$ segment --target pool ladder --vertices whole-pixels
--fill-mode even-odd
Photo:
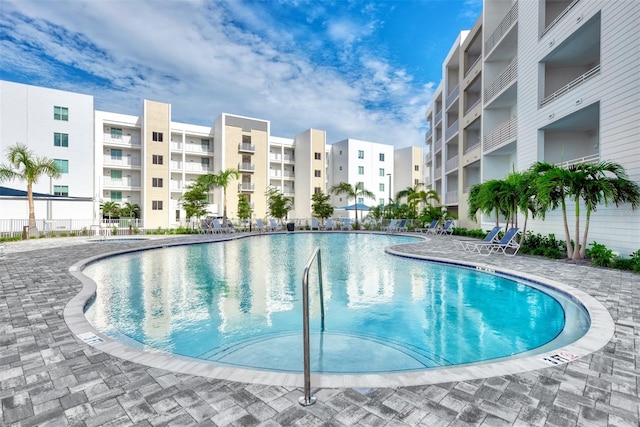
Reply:
[[[322,270],[321,255],[320,248],[316,247],[306,264],[303,271],[302,282],[303,312],[303,342],[304,364],[304,395],[298,399],[301,406],[308,406],[316,403],[316,398],[311,396],[310,373],[310,358],[309,315],[309,271],[314,260],[317,258],[319,291],[321,318],[321,331],[324,332],[325,323],[324,320],[324,302],[323,293]]]

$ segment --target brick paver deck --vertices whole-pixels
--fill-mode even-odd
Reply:
[[[408,245],[400,250],[423,255],[480,262],[500,268],[514,269],[563,282],[593,296],[608,309],[615,322],[615,337],[601,350],[570,363],[523,373],[467,381],[394,388],[325,388],[313,391],[319,402],[306,408],[296,403],[303,392],[300,388],[251,384],[176,373],[119,359],[88,345],[71,333],[63,317],[64,307],[83,287],[69,272],[69,267],[80,260],[114,250],[112,244],[87,243],[80,238],[47,239],[7,244],[0,263],[0,425],[7,426],[154,426],[158,425],[277,426],[630,426],[640,426],[640,275],[519,255],[514,258],[462,254],[454,249],[451,237],[433,237],[429,242]],[[167,243],[212,240],[215,236],[187,236],[167,239]],[[118,243],[122,249],[158,245],[158,240]]]

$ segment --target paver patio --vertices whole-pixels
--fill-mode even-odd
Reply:
[[[562,282],[588,293],[608,309],[615,322],[615,337],[601,350],[570,363],[529,372],[467,381],[394,388],[326,388],[313,391],[319,402],[306,408],[297,403],[303,392],[300,388],[250,384],[171,372],[119,359],[84,343],[69,330],[63,317],[64,307],[83,287],[69,272],[69,267],[80,260],[114,250],[112,244],[87,243],[81,238],[42,239],[7,244],[0,265],[0,425],[13,426],[125,426],[129,425],[308,426],[631,426],[640,426],[640,275],[520,255],[514,258],[463,254],[455,250],[451,236],[437,237],[426,242],[407,245],[400,250],[429,256],[485,263],[496,267],[513,269]],[[185,236],[119,243],[119,248],[142,248],[156,245],[214,240],[217,236]]]

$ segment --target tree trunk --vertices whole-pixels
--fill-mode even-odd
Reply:
[[[571,259],[573,255],[573,247],[571,241],[568,224],[566,209],[566,204],[564,199],[562,199],[561,203],[563,218],[565,237],[567,252],[567,258]]]
[[[575,202],[576,203],[575,210],[575,233],[576,239],[572,257],[573,260],[580,260],[584,258],[581,253],[580,236],[580,223],[579,225],[580,220],[579,215],[580,217],[580,212],[579,199],[577,195]]]
[[[33,194],[32,187],[32,183],[29,182],[27,185],[27,197],[28,201],[29,219],[29,235],[37,235],[37,227],[35,217],[35,211]]]
[[[586,210],[586,214],[585,227],[582,242],[583,242],[583,246],[580,251],[581,253],[582,258],[586,258],[586,245],[589,228],[590,220],[591,210],[589,206],[587,206]]]

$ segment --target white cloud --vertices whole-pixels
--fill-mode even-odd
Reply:
[[[307,13],[308,19],[323,19],[332,42],[342,49],[341,55],[354,55],[346,72],[335,66],[318,62],[314,36],[307,39],[313,45],[300,45],[295,33],[277,25],[258,7],[235,1],[225,3],[197,1],[181,2],[107,1],[33,2],[5,3],[2,21],[12,20],[14,43],[3,42],[3,54],[10,53],[13,67],[29,69],[32,74],[41,74],[43,82],[50,86],[57,80],[49,74],[57,67],[73,67],[95,77],[97,81],[58,83],[56,87],[94,94],[98,109],[139,115],[143,98],[171,103],[174,119],[209,125],[220,112],[228,112],[271,120],[273,135],[289,137],[310,127],[326,130],[329,143],[349,137],[406,146],[423,144],[424,112],[432,92],[432,86],[417,87],[407,72],[392,65],[389,61],[356,47],[358,41],[371,35],[377,24],[374,19],[363,25],[347,18],[329,19],[319,6]],[[62,64],[33,55],[33,51],[45,53]],[[29,19],[14,19],[13,10]],[[99,80],[109,81],[108,87],[100,85]]]

